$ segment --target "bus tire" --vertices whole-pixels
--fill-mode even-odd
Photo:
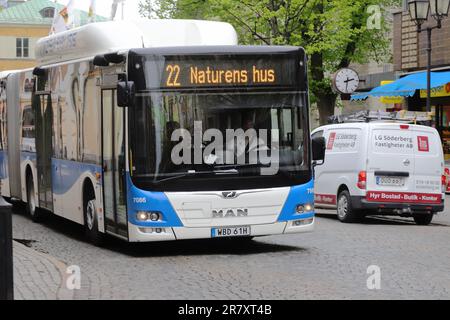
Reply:
[[[96,206],[96,202],[94,192],[92,187],[88,187],[88,190],[86,190],[83,202],[84,213],[85,229],[85,233],[88,240],[92,243],[97,246],[102,246],[104,243],[104,234],[99,231],[98,224],[98,219]]]
[[[35,194],[34,186],[34,182],[32,174],[28,174],[27,177],[26,181],[27,203],[26,210],[27,212],[30,216],[33,222],[38,223],[42,221],[43,215],[41,209],[37,207],[37,200]]]
[[[350,223],[354,222],[359,218],[358,213],[352,206],[351,199],[350,195],[348,190],[344,189],[339,194],[337,200],[337,215],[339,220],[344,223]]]
[[[414,214],[413,217],[414,220],[417,225],[421,225],[425,226],[430,224],[432,221],[434,215],[432,214]]]

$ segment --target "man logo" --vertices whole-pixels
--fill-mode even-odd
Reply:
[[[221,218],[240,217],[244,217],[248,216],[248,209],[240,208],[238,209],[224,209],[212,210],[212,218]]]
[[[222,192],[222,194],[223,198],[230,199],[236,198],[238,196],[237,192],[233,192],[235,191],[231,192]]]

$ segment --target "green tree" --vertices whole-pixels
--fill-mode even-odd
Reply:
[[[172,18],[177,19],[208,19],[212,13],[208,6],[210,0],[141,0],[139,4],[139,9],[141,16],[149,18],[155,18],[168,19]]]
[[[347,67],[352,63],[364,63],[374,60],[378,62],[389,61],[390,57],[389,25],[385,20],[385,8],[399,5],[402,0],[159,0],[155,1],[143,0],[140,6],[141,14],[148,17],[171,18],[204,19],[226,21],[232,24],[238,32],[241,44],[293,45],[304,47],[310,57],[309,61],[310,89],[313,102],[317,102],[321,124],[325,123],[328,117],[334,113],[337,95],[332,88],[332,74],[341,68]],[[373,28],[367,24],[378,18],[381,22]],[[383,14],[377,18],[377,11]]]

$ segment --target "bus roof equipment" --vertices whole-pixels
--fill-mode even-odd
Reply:
[[[127,50],[131,48],[143,48],[173,46],[210,45],[237,45],[237,33],[229,23],[209,21],[165,19],[161,20],[140,19],[136,21],[110,21],[89,24],[40,39],[36,46],[36,57],[39,65],[43,66],[68,61],[90,59],[97,55]]]

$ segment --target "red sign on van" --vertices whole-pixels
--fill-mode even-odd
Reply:
[[[336,132],[331,132],[328,140],[327,147],[326,149],[328,150],[332,150],[336,136]]]
[[[429,141],[427,136],[419,136],[417,137],[418,141],[418,150],[421,152],[429,152]]]
[[[336,195],[322,194],[315,194],[315,202],[318,203],[333,205],[336,204]]]
[[[439,194],[410,193],[396,192],[386,192],[368,191],[366,197],[367,201],[376,202],[382,202],[405,203],[412,203],[435,204],[440,204],[442,196]]]

